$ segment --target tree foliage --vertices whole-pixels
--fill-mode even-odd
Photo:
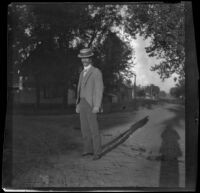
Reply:
[[[66,90],[70,87],[76,87],[78,76],[80,70],[81,64],[77,57],[79,49],[88,46],[92,47],[95,53],[95,63],[103,72],[106,89],[111,90],[132,77],[130,67],[134,64],[131,60],[134,54],[133,49],[118,36],[116,32],[111,30],[113,26],[118,27],[124,26],[125,32],[135,38],[137,33],[141,35],[146,39],[150,38],[150,44],[145,50],[151,57],[155,56],[162,62],[153,66],[152,70],[157,71],[162,79],[168,78],[175,73],[179,74],[179,83],[184,79],[184,62],[185,58],[184,47],[184,7],[182,3],[174,4],[130,4],[126,5],[98,4],[92,3],[88,4],[72,3],[38,3],[31,4],[13,3],[8,6],[8,41],[9,65],[14,72],[19,69],[22,73],[34,76],[38,85],[44,85],[51,80],[53,82],[62,83],[65,89],[64,93],[66,94]]]
[[[170,95],[174,97],[179,98],[181,96],[185,96],[185,79],[183,79],[179,80],[179,81],[176,85],[176,86],[171,88],[170,91]]]
[[[12,51],[16,51],[16,55],[11,57],[14,59],[10,62],[11,66],[15,62],[19,63],[18,67],[23,75],[34,76],[36,83],[37,92],[38,94],[41,86],[47,86],[50,84],[63,84],[65,96],[69,87],[76,87],[79,75],[81,63],[77,56],[79,49],[86,46],[92,47],[98,55],[96,58],[100,65],[99,66],[105,74],[105,83],[109,89],[109,83],[113,81],[109,77],[115,77],[115,73],[124,72],[128,76],[128,61],[131,51],[119,38],[110,32],[111,26],[119,24],[122,19],[119,11],[121,8],[117,5],[101,5],[69,3],[43,4],[16,4],[12,3],[9,8],[9,47]],[[109,49],[105,47],[109,44],[108,41],[114,41],[115,47],[111,45]],[[117,55],[111,49],[112,53],[110,56],[110,48],[116,51]],[[18,47],[14,46],[12,45],[18,45]]]
[[[132,73],[131,68],[133,64],[131,60],[132,56],[132,49],[124,42],[114,33],[110,31],[109,30],[108,36],[107,34],[106,38],[103,43],[101,49],[98,49],[96,55],[101,57],[96,58],[96,63],[98,67],[102,70],[104,79],[105,88],[110,91],[114,89],[117,89],[120,85],[120,83],[126,83],[128,79],[132,78]]]
[[[172,74],[177,73],[180,77],[184,77],[184,63],[185,59],[184,44],[184,3],[170,4],[160,4],[144,4],[132,5],[128,6],[129,17],[127,21],[126,29],[133,37],[138,33],[144,37],[144,39],[150,39],[150,45],[146,47],[146,51],[150,57],[157,57],[161,62],[153,66],[150,70],[157,71],[161,78],[163,79],[171,77]]]

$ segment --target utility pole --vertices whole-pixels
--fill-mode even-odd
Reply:
[[[137,74],[133,73],[134,77],[134,89],[133,87],[134,93],[134,98],[136,98],[136,75]]]
[[[152,91],[152,85],[153,87],[152,83],[150,86],[150,90],[151,100],[153,96],[151,95],[153,94]]]

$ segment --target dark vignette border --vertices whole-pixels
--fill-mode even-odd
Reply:
[[[165,191],[177,191],[175,190],[184,191],[194,191],[200,188],[199,187],[197,182],[199,174],[198,171],[198,132],[199,100],[198,90],[199,82],[199,77],[197,61],[198,56],[196,50],[198,47],[199,33],[197,33],[197,23],[199,22],[198,15],[198,6],[190,1],[186,1],[185,4],[185,44],[186,58],[185,62],[186,70],[186,109],[186,169],[186,188],[175,189],[151,188],[139,188],[134,187],[108,188],[68,188],[70,189],[62,188],[51,188],[51,190],[62,190],[75,191],[98,190],[122,190],[126,191],[135,190],[152,191],[156,192]],[[8,101],[11,101],[7,97],[7,89],[4,89],[2,97],[3,95],[4,99],[3,105],[3,117],[5,121],[2,127],[6,129],[2,131],[2,142],[4,142],[2,150],[6,147],[12,147],[12,119],[9,119],[6,115],[6,109],[8,105]],[[12,152],[9,152],[10,159],[4,164],[3,162],[2,169],[3,169],[2,176],[4,179],[2,184],[2,188],[12,189],[11,185],[12,175]],[[1,89],[5,87],[6,88],[7,82],[9,77],[6,76],[1,83],[4,83]],[[6,34],[7,24],[6,24],[4,29],[5,35],[2,42],[6,42],[7,32]],[[5,13],[4,18],[7,22],[7,9],[5,9],[0,13]],[[34,190],[49,190],[49,188],[39,188],[39,187]],[[4,168],[6,168],[9,167],[9,173],[4,173]],[[4,64],[6,71],[4,72],[9,72],[8,65],[6,68]],[[1,70],[1,74],[5,71]],[[5,181],[5,175],[7,176]],[[2,78],[5,76],[1,76]],[[3,56],[6,57],[6,55]]]
[[[185,2],[185,46],[186,58],[185,62],[186,72],[186,111],[186,164],[186,187],[190,190],[194,190],[197,188],[198,172],[198,130],[199,100],[198,89],[199,77],[197,61],[197,56],[196,52],[198,35],[197,30],[197,20],[198,20],[197,16],[198,6],[197,6],[191,2]]]
[[[2,176],[1,185],[2,188],[6,187],[10,188],[11,187],[12,175],[12,118],[7,116],[8,105],[8,101],[12,101],[8,98],[8,79],[12,79],[12,77],[8,77],[9,67],[8,62],[10,54],[9,55],[7,43],[8,42],[7,31],[7,20],[8,6],[9,2],[4,6],[0,6],[1,10],[1,33],[1,45],[2,46],[1,53],[1,63],[0,67],[1,67],[0,73],[1,73],[0,77],[1,77],[1,87],[0,95],[2,100],[1,101],[1,117],[3,118],[1,123],[1,141],[2,145],[1,151],[2,155],[1,164],[2,171],[1,176]]]

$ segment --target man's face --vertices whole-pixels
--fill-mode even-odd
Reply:
[[[81,60],[83,64],[84,67],[85,65],[85,67],[91,64],[92,63],[92,59],[90,58],[81,58]]]

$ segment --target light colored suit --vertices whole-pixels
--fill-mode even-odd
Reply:
[[[97,68],[96,68],[92,66],[90,68],[84,77],[83,76],[83,70],[81,73],[79,79],[78,87],[77,92],[78,92],[77,105],[77,110],[80,114],[81,132],[82,132],[84,147],[84,153],[94,153],[95,155],[100,154],[101,150],[101,140],[98,123],[97,118],[97,114],[92,112],[93,108],[95,107],[100,109],[103,93],[103,83],[101,71]]]
[[[83,75],[83,70],[81,73],[79,79],[77,94],[78,93],[77,103],[78,105],[81,89],[81,85],[83,85],[82,90],[84,93],[84,97],[88,103],[89,103],[92,108],[95,107],[96,107],[100,108],[102,100],[104,87],[102,78],[102,74],[100,70],[99,69],[92,66],[91,66],[87,73],[86,74],[84,78]]]

